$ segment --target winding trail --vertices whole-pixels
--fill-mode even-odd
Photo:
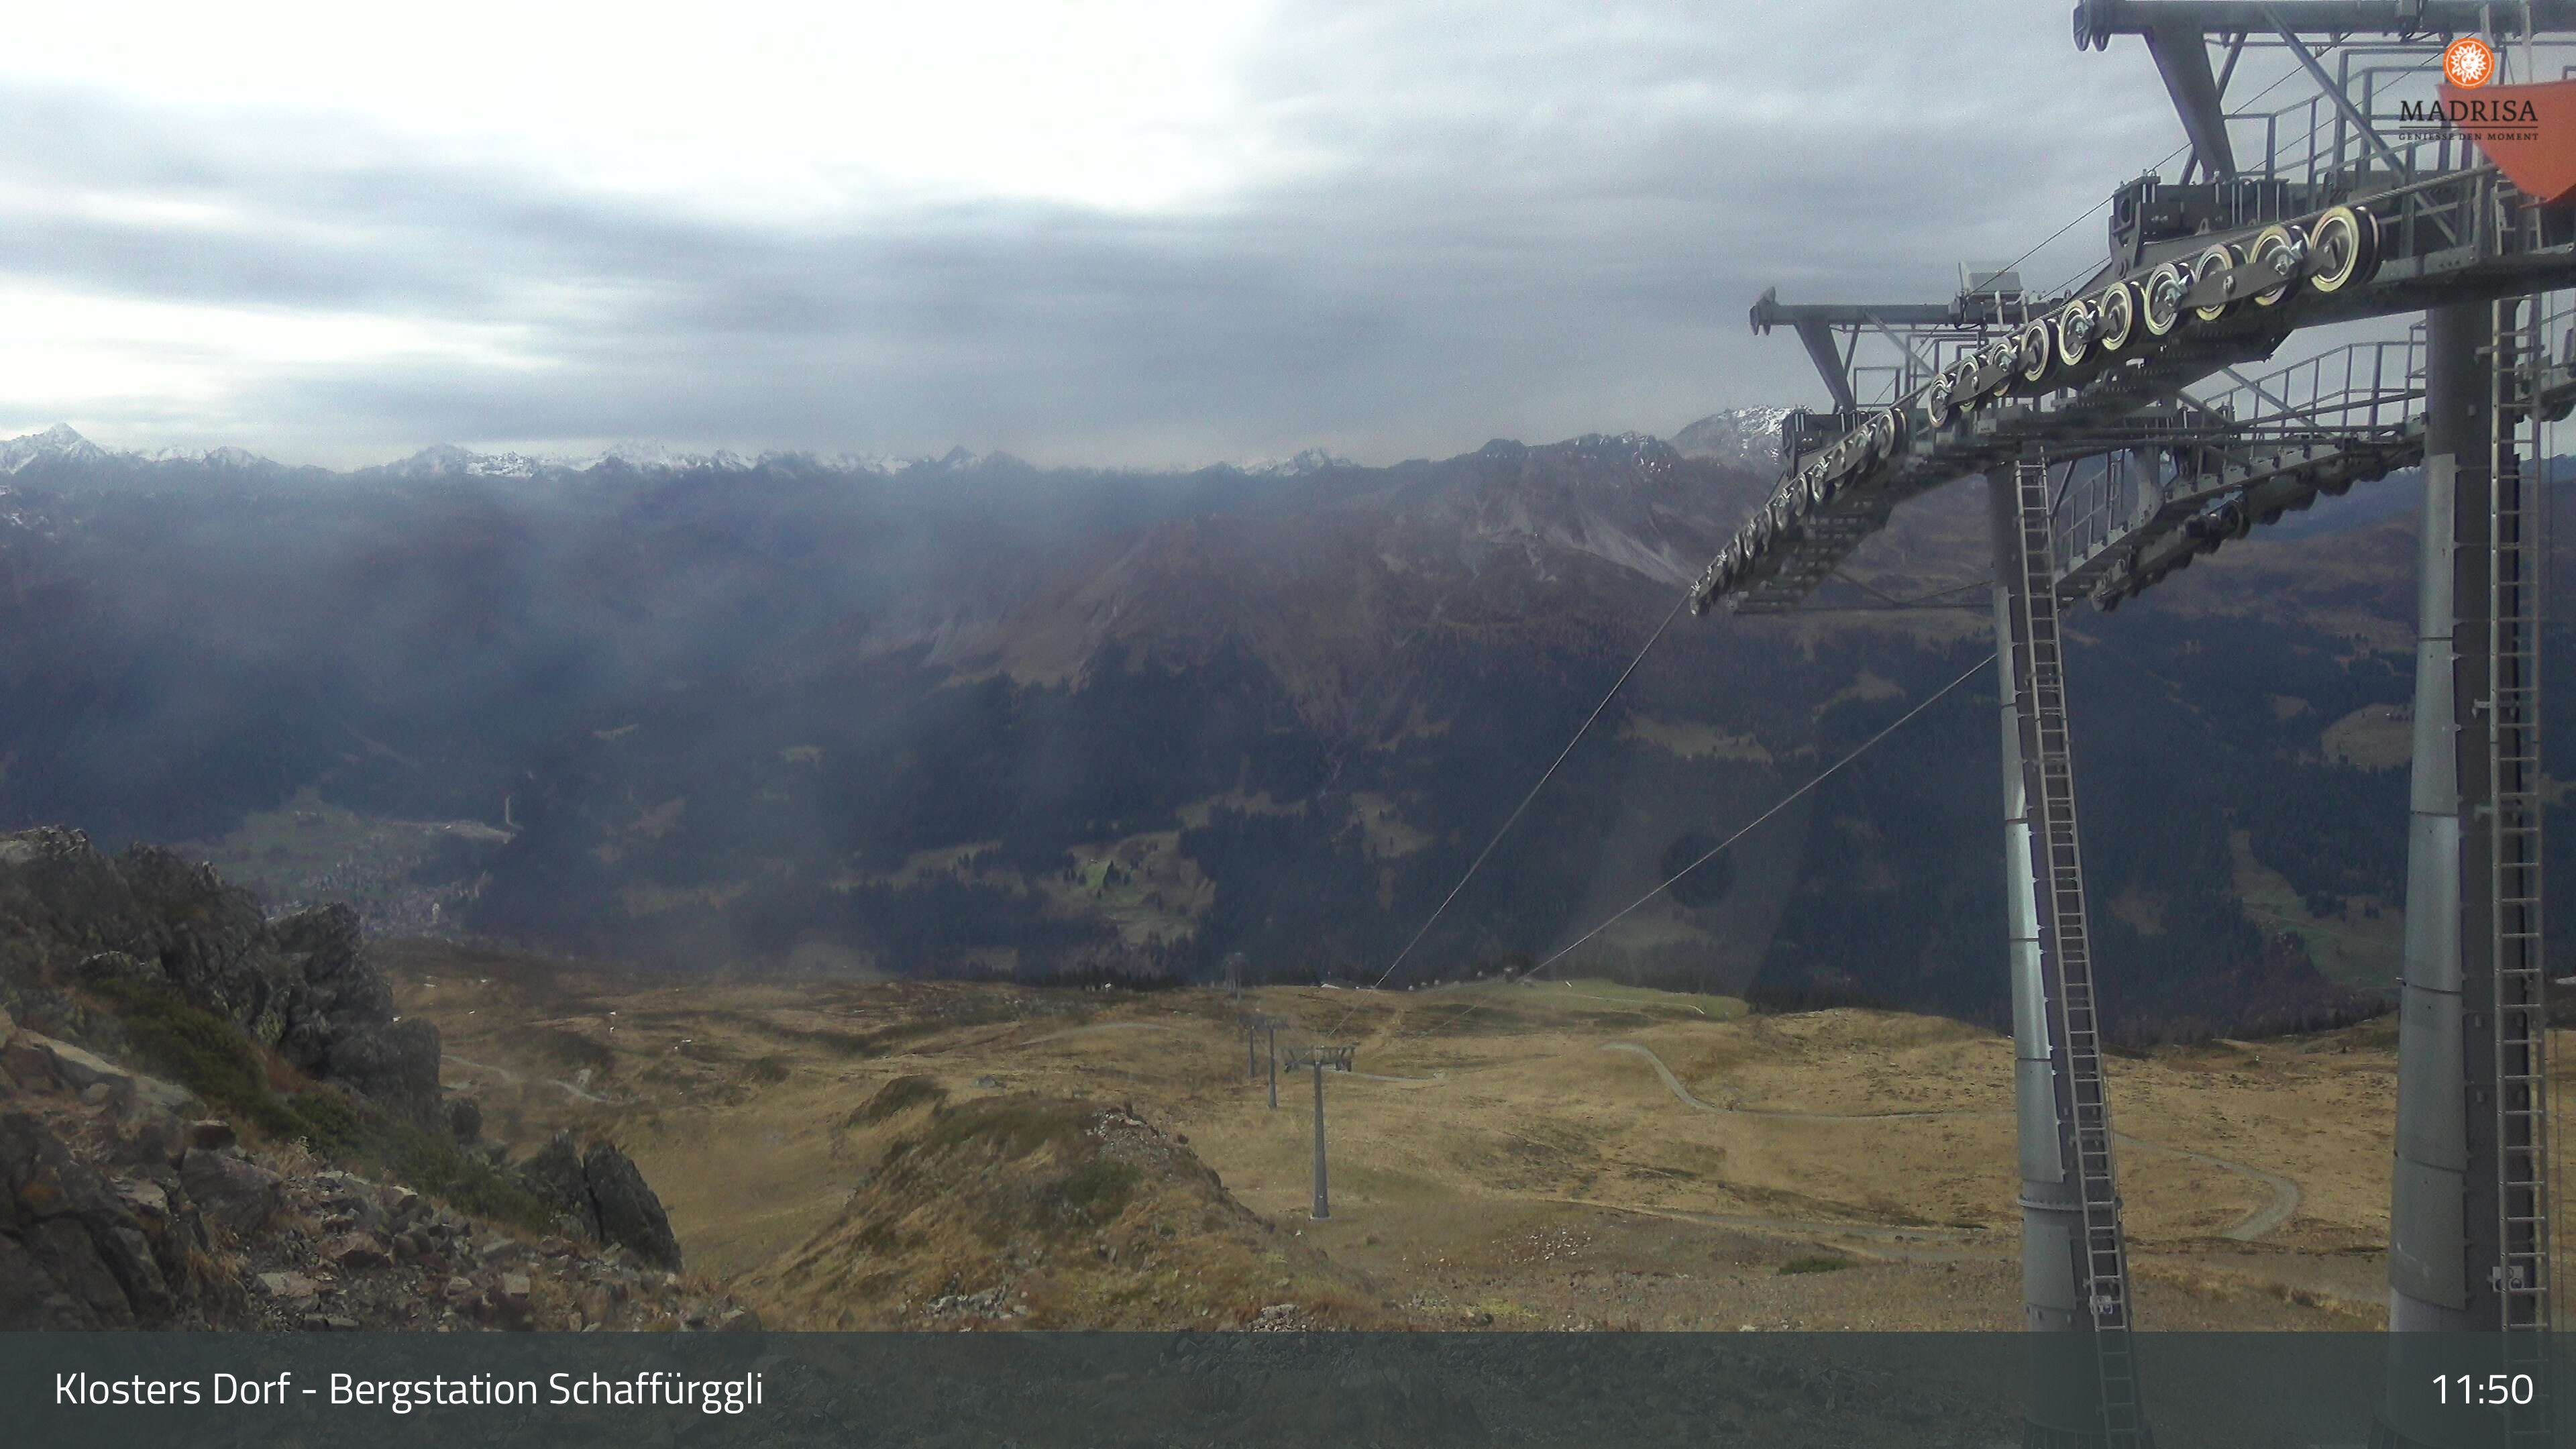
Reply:
[[[1117,1031],[1157,1031],[1180,1034],[1182,1028],[1159,1023],[1137,1022],[1111,1022],[1077,1027],[1030,1039],[1019,1044],[1024,1047],[1089,1035]]]
[[[442,1053],[441,1064],[452,1063],[492,1074],[507,1082],[519,1083],[529,1080],[518,1073],[502,1067],[473,1061],[451,1053]],[[603,1105],[618,1105],[614,1100],[590,1092],[569,1081],[551,1078],[538,1078],[539,1083],[558,1087],[577,1100]]]
[[[1686,1105],[1705,1112],[1798,1121],[1843,1123],[1944,1118],[2010,1119],[2016,1114],[2009,1111],[1957,1109],[1866,1113],[1826,1113],[1747,1107],[1733,1101],[1721,1106],[1697,1097],[1653,1050],[1639,1043],[1615,1042],[1600,1049],[1642,1056],[1669,1090]],[[2148,1141],[2114,1131],[2113,1139],[2122,1146],[2177,1157],[2234,1173],[2265,1186],[2273,1196],[2271,1202],[2222,1230],[2220,1236],[2231,1241],[2253,1242],[2282,1227],[2294,1217],[2303,1201],[2299,1187],[2290,1178],[2249,1165],[2209,1154]],[[1758,1225],[1758,1220],[1745,1220],[1741,1225]]]
[[[1994,1231],[1936,1226],[1906,1226],[1747,1214],[1728,1214],[1612,1203],[1573,1197],[1551,1196],[1539,1200],[1572,1206],[1701,1225],[1811,1237],[1859,1238],[1871,1244],[1865,1251],[1873,1256],[1909,1262],[1958,1262],[2006,1259],[2017,1256],[2018,1238],[2001,1238]],[[1948,1248],[1910,1246],[1917,1242],[1953,1244]]]
[[[1336,1072],[1332,1075],[1416,1088],[1446,1084],[1447,1076],[1446,1072],[1436,1072],[1428,1077],[1408,1077],[1359,1072],[1354,1070],[1349,1072]]]

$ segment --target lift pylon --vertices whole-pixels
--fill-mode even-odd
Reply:
[[[1972,474],[1989,478],[1993,509],[2028,1310],[2041,1349],[2026,1444],[2144,1444],[2127,1336],[2130,1306],[2098,1046],[2057,643],[2056,607],[2088,593],[2106,611],[2258,524],[2421,460],[2424,519],[2390,1272],[2393,1386],[2421,1381],[2402,1366],[2419,1329],[2488,1335],[2501,1366],[2543,1381],[2553,1284],[2545,963],[2540,922],[2539,559],[2537,424],[2576,405],[2576,327],[2554,365],[2545,355],[2540,295],[2576,284],[2576,207],[2526,196],[2475,128],[2434,107],[2452,39],[2484,38],[2503,89],[2568,74],[2576,0],[2081,0],[2073,17],[2079,49],[2142,37],[2173,97],[2192,161],[2171,180],[2152,169],[2113,193],[2106,259],[2061,290],[2017,296],[2009,317],[1969,286],[1947,305],[1757,304],[1755,327],[1792,326],[1825,376],[1832,411],[1789,414],[1775,490],[1709,563],[1689,602],[1757,614],[1799,607],[1903,501]],[[2240,373],[2305,327],[2419,313],[2420,341],[2369,343],[2260,377]],[[2240,60],[2265,51],[2314,90],[2270,112],[2228,109]],[[2410,1423],[2396,1387],[2373,1440],[2400,1449],[2457,1442],[2457,1424]],[[2494,1417],[2513,1446],[2547,1443],[2547,1390]],[[1854,358],[1865,336],[1895,344],[1883,392],[1866,388]],[[2054,490],[2034,459],[2100,460]]]
[[[2053,564],[2050,469],[2039,460],[2024,460],[1988,480],[1995,553],[1995,622],[2003,733],[2007,899],[2011,914],[2017,1117],[2023,1184],[2023,1257],[2028,1326],[2050,1337],[2035,1342],[2027,1445],[2052,1449],[2141,1449],[2148,1444],[2133,1356],[2127,1264],[2100,1047]]]

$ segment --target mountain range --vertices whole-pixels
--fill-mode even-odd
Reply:
[[[903,461],[619,450],[571,461],[431,448],[393,465],[335,474],[237,454],[120,454],[59,428],[0,445],[0,827],[76,824],[105,841],[180,841],[285,907],[351,898],[376,930],[470,935],[698,970],[780,961],[841,972],[1381,978],[1769,483],[1779,409],[1738,409],[1660,439],[1606,434],[1373,468],[1312,452],[1280,464],[1159,473],[1036,467],[1000,454]],[[1983,614],[1853,607],[1978,581],[1986,572],[1981,489],[1970,481],[1909,503],[1811,614],[1676,620],[1391,980],[1401,986],[1533,964],[1721,843],[1954,678],[1968,683],[1558,964],[1561,970],[1801,999],[1872,1000],[1993,1020],[2004,1010],[1993,686]],[[2414,551],[2407,510],[2309,515],[2306,537],[2250,538],[2115,615],[2073,619],[2071,664],[2106,1010],[2132,1038],[2313,1023],[2365,1011],[2395,975]]]

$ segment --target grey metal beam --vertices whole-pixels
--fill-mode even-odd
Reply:
[[[1795,326],[1810,323],[1832,326],[1867,326],[1878,324],[1897,326],[1930,326],[1963,325],[1958,307],[1951,303],[1884,303],[1880,304],[1818,303],[1785,304],[1778,301],[1776,288],[1767,289],[1751,310],[1751,326],[1757,332],[1767,332],[1777,326]]]
[[[2415,169],[2379,132],[2369,116],[2357,106],[2329,74],[2309,48],[2287,24],[2279,24],[2277,29],[2286,46],[2326,98],[2333,103],[2342,117],[2377,153],[2396,174],[2411,178]]]
[[[2438,33],[2519,33],[2528,19],[2541,31],[2576,29],[2576,3],[2566,0],[2501,0],[2300,0],[2272,5],[2261,0],[2080,0],[2072,16],[2078,48],[2104,48],[2115,35],[2145,35],[2159,26],[2196,27],[2204,36],[2275,29],[2269,12],[2279,12],[2281,22],[2300,34],[2343,35],[2363,33],[2405,36]]]
[[[1824,381],[1837,409],[1843,412],[1856,411],[1857,405],[1848,370],[1827,323],[1812,319],[1801,319],[1793,324],[1796,333]]]
[[[2237,170],[2225,124],[2220,84],[2211,69],[2203,31],[2197,26],[2167,16],[2145,30],[2147,46],[2179,115],[2200,170],[2211,180],[2233,179]]]

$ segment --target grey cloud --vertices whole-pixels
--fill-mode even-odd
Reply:
[[[1795,345],[1745,335],[1743,310],[1767,283],[1796,298],[1942,296],[1956,260],[2009,257],[2163,152],[2176,132],[2143,54],[2075,55],[2052,0],[2032,6],[1643,6],[1535,17],[1526,7],[1298,6],[1243,78],[1253,106],[1312,165],[1290,180],[1204,210],[1133,216],[1036,203],[912,208],[834,227],[740,220],[553,188],[521,173],[422,162],[362,136],[334,137],[327,154],[284,142],[277,125],[164,113],[94,95],[0,91],[0,173],[21,195],[53,186],[216,203],[230,220],[184,227],[0,208],[10,274],[95,294],[503,324],[524,334],[528,366],[487,368],[436,357],[240,373],[196,428],[274,449],[389,456],[435,438],[521,442],[631,435],[736,445],[931,452],[958,441],[1059,461],[1168,463],[1283,452],[1310,442],[1378,461],[1594,429],[1672,430],[1712,407],[1813,393]],[[103,399],[93,425],[117,442],[117,429],[185,426],[171,407]]]

